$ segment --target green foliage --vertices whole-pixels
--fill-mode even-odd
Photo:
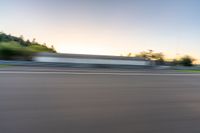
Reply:
[[[34,53],[43,52],[47,52],[56,53],[56,51],[53,46],[50,48],[45,45],[42,45],[36,42],[34,38],[34,41],[32,42],[28,41],[30,40],[24,41],[23,36],[19,37],[15,37],[10,35],[7,35],[3,33],[0,33],[0,59],[11,60],[30,60]]]
[[[0,59],[13,60],[29,60],[27,59],[31,58],[31,56],[33,52],[32,52],[28,49],[27,48],[22,46],[18,43],[13,41],[14,42],[0,42]]]
[[[28,46],[29,44],[25,41],[24,41],[22,36],[20,37],[16,37],[2,33],[0,33],[0,42],[9,42],[13,41],[17,42],[21,45],[24,46]]]
[[[200,73],[200,70],[189,70],[185,69],[187,70],[175,70],[178,72],[182,72],[195,73]]]
[[[54,53],[57,52],[53,49],[49,48],[48,47],[43,45],[34,44],[27,47],[32,51],[36,53],[41,52],[49,52],[50,51]]]

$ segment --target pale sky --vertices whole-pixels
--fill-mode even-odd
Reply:
[[[92,54],[115,55],[126,54],[130,52],[136,53],[140,51],[151,49],[156,51],[165,53],[169,57],[173,57],[178,53],[181,55],[188,54],[200,59],[200,0],[0,0],[0,31],[10,34],[18,36],[22,35],[26,38],[31,40],[34,38],[41,43],[46,43],[55,47],[58,52],[67,53]]]

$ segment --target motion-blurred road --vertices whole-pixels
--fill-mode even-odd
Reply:
[[[4,70],[0,71],[0,133],[200,133],[200,75],[190,74],[163,73],[155,72],[157,73],[136,71],[132,72],[124,72],[96,70],[60,71],[29,71],[28,69],[22,70]]]

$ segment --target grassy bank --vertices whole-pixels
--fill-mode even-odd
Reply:
[[[200,73],[200,70],[177,70],[177,72],[181,72],[194,73]]]
[[[0,64],[0,68],[4,68],[12,66],[11,65]]]

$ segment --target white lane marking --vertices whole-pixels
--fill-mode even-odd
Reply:
[[[200,74],[182,74],[166,73],[118,73],[114,72],[116,73],[110,72],[65,72],[67,71],[63,72],[36,72],[20,71],[0,71],[0,74],[54,74],[69,75],[112,75],[127,76],[200,76]]]

